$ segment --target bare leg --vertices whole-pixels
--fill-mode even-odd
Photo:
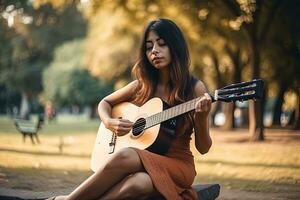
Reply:
[[[128,200],[129,199],[144,199],[148,198],[153,195],[154,196],[159,194],[154,187],[152,181],[150,177],[147,173],[143,172],[137,172],[137,173],[129,175],[122,180],[105,193],[99,200],[111,200],[116,199],[120,200],[124,199]],[[68,197],[66,196],[58,196],[54,199],[57,200],[64,200]]]
[[[121,181],[104,194],[105,195],[100,198],[100,200],[109,200],[116,199],[120,200],[125,199],[144,199],[148,198],[151,194],[153,194],[155,190],[152,181],[150,177],[147,173],[143,172],[137,172],[137,173],[130,175],[126,177]]]
[[[72,192],[66,199],[71,200],[91,200],[99,198],[108,190],[117,183],[130,174],[138,172],[144,171],[144,169],[140,159],[136,151],[131,148],[125,148],[117,153],[106,165],[103,169],[100,169],[95,173],[91,176]]]

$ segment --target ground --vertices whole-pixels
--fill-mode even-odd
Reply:
[[[255,200],[253,199],[300,199],[300,132],[280,129],[266,129],[265,133],[266,137],[266,142],[249,142],[249,137],[247,129],[239,129],[232,131],[223,131],[219,129],[210,129],[213,141],[213,146],[207,154],[201,155],[193,149],[196,164],[197,176],[194,184],[219,183],[221,186],[221,192],[218,199],[230,200],[237,199]],[[17,133],[9,120],[0,119],[0,195],[12,195],[27,198],[38,198],[67,193],[71,191],[92,173],[89,168],[90,156],[99,123],[98,121],[80,123],[64,122],[54,122],[45,126],[40,133],[41,145],[32,145],[29,140],[23,143],[21,135]]]

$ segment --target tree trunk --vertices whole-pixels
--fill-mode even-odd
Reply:
[[[217,55],[217,54],[213,49],[209,48],[208,49],[208,50],[210,54],[211,58],[213,62],[213,64],[216,74],[217,87],[218,89],[224,86],[224,82],[222,78],[222,75],[219,69],[219,61]]]
[[[280,89],[274,106],[273,115],[272,125],[275,126],[277,125],[281,126],[281,119],[282,107],[284,100],[284,94],[285,92],[288,88],[288,84],[284,81],[282,81],[280,85]]]
[[[216,115],[221,108],[221,103],[220,101],[216,101],[212,106],[211,113],[211,125],[214,127],[216,127],[215,120]]]
[[[264,110],[265,96],[264,94],[262,99],[258,101],[250,101],[249,104],[249,132],[251,136],[250,141],[263,141],[264,139],[264,129],[263,120]],[[255,38],[255,36],[254,35],[251,42],[252,48],[251,47],[252,59],[252,79],[256,79],[260,77],[260,57],[259,50],[257,42]],[[264,92],[265,94],[265,89]]]
[[[235,104],[231,102],[229,103],[225,103],[224,108],[223,106],[224,110],[223,110],[225,117],[225,122],[223,126],[222,124],[222,129],[227,130],[232,130],[234,127],[234,114]]]
[[[295,110],[294,120],[293,127],[294,130],[299,130],[300,128],[300,88],[298,88],[297,97],[297,102]]]
[[[251,100],[249,103],[249,131],[251,134],[250,142],[251,141],[263,141],[264,139],[264,135],[263,131],[264,131],[261,117],[262,103],[259,101],[255,101]]]
[[[218,58],[216,53],[213,49],[209,48],[208,49],[208,50],[210,54],[213,61],[213,63],[216,73],[217,89],[221,88],[224,84],[223,81],[219,68],[219,63]],[[211,114],[212,118],[212,126],[216,126],[215,121],[215,117],[219,110],[220,110],[221,106],[221,102],[217,101],[213,107],[212,110]]]
[[[250,141],[263,141],[264,139],[264,128],[263,119],[265,99],[266,98],[265,93],[266,95],[266,89],[264,89],[262,99],[257,101],[251,100],[249,102],[249,131],[252,135],[251,136]]]
[[[98,104],[91,104],[90,107],[91,111],[89,116],[91,120],[92,119],[99,118],[98,111],[97,107],[98,109]]]
[[[246,108],[242,108],[241,110],[242,114],[241,112],[242,122],[241,127],[249,128],[249,117],[248,110]]]
[[[241,52],[239,48],[236,49],[238,50],[233,50],[227,45],[226,44],[225,49],[227,53],[231,59],[233,64],[233,70],[234,68],[233,75],[233,82],[236,83],[241,82],[241,71],[242,65],[241,56]],[[222,127],[223,129],[228,130],[235,128],[235,122],[234,118],[235,104],[233,103],[229,103],[224,106],[225,122],[225,123]]]

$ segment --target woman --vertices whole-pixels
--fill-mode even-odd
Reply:
[[[195,144],[198,151],[202,154],[207,153],[212,143],[209,133],[209,114],[211,106],[211,98],[206,92],[204,84],[190,75],[189,70],[190,61],[187,45],[182,33],[175,23],[167,19],[158,19],[149,23],[145,30],[139,53],[139,58],[133,70],[136,80],[104,98],[99,104],[98,109],[100,117],[106,127],[114,132],[119,136],[126,134],[131,130],[133,123],[126,119],[115,119],[111,118],[111,110],[113,106],[121,102],[130,101],[138,105],[142,105],[148,100],[153,97],[159,97],[170,106],[172,106],[189,100],[201,96],[200,100],[195,103],[195,111],[176,118],[176,136],[172,141],[171,146],[166,154],[159,155],[146,150],[141,150],[133,148],[126,148],[116,153],[105,166],[97,171],[68,196],[60,196],[55,198],[56,200],[65,199],[147,199],[159,196],[172,200],[181,199],[196,199],[196,194],[191,187],[196,173],[194,163],[193,156],[190,150],[190,141],[193,130],[195,135]]]

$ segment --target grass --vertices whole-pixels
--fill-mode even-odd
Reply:
[[[268,193],[279,193],[286,194],[286,197],[291,199],[300,197],[299,189],[300,183],[300,132],[292,132],[281,130],[266,130],[266,142],[249,143],[247,130],[239,130],[227,132],[212,128],[211,133],[213,140],[213,145],[208,154],[201,155],[193,149],[197,173],[198,173],[194,183],[220,183],[223,188]],[[89,168],[90,164],[90,157],[99,124],[97,120],[91,121],[79,120],[74,122],[66,121],[60,121],[45,125],[40,133],[41,144],[37,145],[32,145],[29,140],[23,143],[21,135],[17,132],[9,119],[4,118],[0,118],[0,186],[7,187],[41,191],[46,190],[73,187],[86,178],[91,172]],[[59,145],[63,142],[63,153],[60,152]],[[27,180],[31,180],[29,185]]]
[[[196,181],[213,182],[220,182],[228,188],[236,188],[248,191],[271,192],[275,192],[279,189],[276,185],[300,185],[300,148],[299,143],[284,144],[280,143],[221,143],[217,142],[211,149],[207,156],[196,158],[196,166],[198,174]]]
[[[41,145],[32,145],[30,140],[28,137],[23,144],[22,135],[16,131],[11,121],[3,118],[0,122],[0,166],[10,168],[33,168],[60,169],[89,170],[89,161],[94,142],[99,124],[99,120],[87,121],[76,121],[72,123],[68,122],[53,122],[45,125],[39,133],[39,137],[41,141]],[[59,147],[63,142],[63,153],[61,154]]]

